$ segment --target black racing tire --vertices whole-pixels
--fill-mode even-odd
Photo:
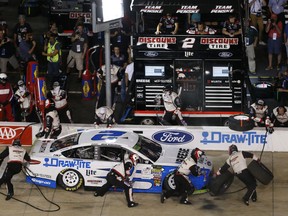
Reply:
[[[172,172],[168,174],[165,178],[163,182],[163,189],[167,191],[171,190],[175,190],[176,187],[174,179],[174,172]]]
[[[262,98],[260,99],[269,98],[274,98],[274,89],[273,84],[265,81],[261,82],[258,82],[253,85],[254,94],[256,98]]]
[[[231,130],[240,131],[248,131],[254,128],[255,125],[253,120],[247,115],[241,114],[237,115],[233,115],[228,118],[229,123],[228,125]]]
[[[267,185],[273,180],[274,176],[273,174],[263,163],[252,160],[248,166],[248,169],[253,176],[260,182],[265,185]]]
[[[208,185],[209,193],[212,196],[216,196],[224,194],[226,190],[230,187],[234,179],[234,175],[229,171],[226,172],[220,175],[215,177],[216,178],[211,178]]]
[[[83,176],[77,171],[72,169],[65,169],[60,172],[57,178],[57,181],[58,183],[64,190],[69,191],[76,191],[83,186],[84,182]]]

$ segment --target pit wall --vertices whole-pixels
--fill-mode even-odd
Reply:
[[[254,128],[253,130],[240,132],[231,130],[228,127],[202,126],[197,127],[193,126],[183,127],[185,126],[155,126],[133,125],[115,125],[114,127],[108,130],[122,130],[133,131],[162,144],[171,145],[176,144],[187,143],[191,144],[191,148],[197,147],[204,150],[222,150],[226,151],[231,144],[236,144],[240,150],[255,151],[262,151],[264,145],[264,151],[277,152],[288,152],[288,128],[276,128],[273,134],[266,133],[265,128]],[[0,146],[10,145],[14,139],[20,138],[23,146],[32,146],[36,139],[35,135],[40,131],[41,124],[37,123],[31,124],[19,122],[0,122]],[[62,132],[59,136],[63,136],[78,131],[90,129],[94,129],[94,124],[62,124]],[[99,130],[107,130],[104,124]]]

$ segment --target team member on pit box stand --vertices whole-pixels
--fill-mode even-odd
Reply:
[[[242,28],[240,22],[236,19],[235,15],[230,15],[227,21],[225,21],[222,30],[222,34],[226,35],[230,37],[234,37],[242,34]]]
[[[255,102],[257,103],[253,103],[250,108],[250,118],[255,121],[255,126],[265,126],[268,128],[273,128],[273,126],[269,124],[271,123],[270,118],[268,114],[268,107],[265,103],[264,100],[260,99]]]
[[[50,91],[52,95],[52,97],[55,103],[55,107],[58,112],[59,118],[60,118],[60,122],[65,123],[73,123],[70,110],[68,105],[67,98],[67,92],[64,90],[60,88],[60,85],[58,81],[54,81],[52,88],[54,88]]]
[[[189,195],[193,194],[193,193],[195,189],[191,182],[190,183],[189,176],[191,172],[193,176],[197,176],[200,174],[199,171],[197,164],[198,159],[205,154],[204,152],[197,148],[194,148],[191,153],[191,157],[186,157],[175,171],[174,175],[175,187],[176,185],[175,190],[170,190],[162,193],[161,196],[161,203],[164,203],[164,201],[178,192],[178,193],[181,197],[180,202],[182,204],[190,205],[191,203],[188,199]]]
[[[55,103],[52,98],[48,98],[45,102],[45,129],[36,134],[36,137],[39,138],[43,137],[43,135],[46,140],[48,138],[53,139],[57,139],[57,138],[62,131],[62,127],[60,123],[60,121],[58,113],[55,107]]]
[[[138,159],[139,161],[139,157],[137,154],[131,153],[128,158],[126,154],[124,157],[124,161],[114,166],[107,175],[106,179],[107,183],[105,184],[94,193],[94,196],[104,196],[107,191],[113,186],[124,189],[125,190],[125,194],[128,205],[128,207],[135,207],[139,204],[133,201],[133,199],[132,186],[128,177],[132,175],[133,169],[137,164]]]
[[[219,175],[223,174],[225,172],[231,167],[236,176],[245,184],[247,188],[247,192],[245,194],[242,199],[245,205],[249,206],[249,199],[252,199],[253,203],[257,201],[257,196],[256,189],[257,185],[255,177],[251,174],[247,168],[246,158],[251,158],[254,160],[259,161],[258,157],[254,154],[246,151],[238,151],[238,150],[237,146],[233,144],[229,146],[229,158],[227,159],[225,164],[218,170],[216,174]]]
[[[11,146],[5,148],[5,149],[0,155],[0,159],[1,163],[4,158],[8,157],[7,166],[0,181],[0,188],[3,183],[5,183],[6,184],[8,189],[8,193],[6,197],[6,200],[10,200],[13,196],[14,194],[14,190],[13,185],[11,182],[12,177],[17,174],[21,171],[24,160],[29,162],[31,160],[30,157],[24,148],[22,147],[19,139],[15,139],[17,140],[14,140]]]
[[[174,16],[172,17],[170,13],[167,13],[166,16],[161,17],[159,22],[157,26],[155,34],[158,35],[163,33],[164,34],[173,34],[173,35],[177,34],[179,26],[178,19],[178,17]]]
[[[182,116],[182,114],[180,110],[181,108],[181,103],[180,98],[177,93],[176,94],[173,90],[173,86],[171,85],[166,85],[163,90],[163,93],[161,97],[160,96],[156,96],[155,101],[156,104],[159,105],[161,104],[161,99],[163,100],[164,106],[165,109],[162,123],[166,125],[168,125],[172,123],[172,121],[176,120],[179,125],[182,125],[187,126],[187,124],[184,120]]]
[[[37,117],[35,107],[35,101],[32,99],[31,94],[25,85],[23,80],[19,80],[17,83],[17,86],[18,88],[15,93],[14,96],[16,100],[19,104],[21,109],[21,117],[22,121],[27,122],[32,122],[37,120]]]
[[[114,113],[112,109],[110,107],[104,106],[105,107],[101,107],[95,110],[95,120],[94,124],[96,128],[99,128],[99,125],[102,123],[107,124],[107,128],[111,128],[112,126],[115,122],[114,117]]]
[[[13,97],[13,91],[11,85],[7,80],[8,79],[6,74],[4,73],[0,73],[0,112],[2,115],[2,117],[5,121],[6,119],[11,122],[15,121],[14,120],[14,117],[12,113],[12,110],[11,101]],[[4,117],[3,115],[4,113]]]
[[[288,127],[288,107],[283,105],[279,105],[279,106],[273,109],[271,116],[271,120],[272,124],[276,127]]]

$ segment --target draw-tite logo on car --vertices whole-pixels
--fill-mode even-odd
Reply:
[[[163,144],[185,144],[194,140],[194,136],[192,134],[185,131],[177,130],[166,130],[164,131],[159,131],[153,134],[152,137],[153,140],[159,142]]]

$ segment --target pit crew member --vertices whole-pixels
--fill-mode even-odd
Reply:
[[[60,88],[60,85],[58,81],[55,81],[53,84],[52,88],[54,88],[51,91],[52,97],[55,103],[55,107],[58,113],[60,120],[60,122],[65,123],[73,123],[70,110],[68,105],[67,98],[67,92],[64,90]]]
[[[55,107],[55,103],[51,98],[47,98],[45,102],[45,129],[36,134],[36,137],[39,138],[43,137],[43,135],[46,140],[48,138],[53,139],[57,139],[57,138],[62,131],[62,125],[61,127],[59,116],[57,111]]]
[[[265,103],[264,100],[260,99],[253,103],[250,108],[250,112],[249,114],[251,119],[254,120],[255,124],[255,126],[264,126],[269,127],[271,122],[268,113],[268,107]]]
[[[105,184],[94,193],[94,196],[104,196],[107,191],[113,186],[124,189],[126,198],[128,204],[128,208],[135,207],[139,204],[133,201],[133,199],[132,186],[129,180],[129,176],[131,176],[133,169],[137,164],[138,159],[139,161],[139,156],[136,154],[132,153],[127,158],[127,155],[124,156],[124,161],[114,166],[107,175],[106,179],[107,183]]]
[[[181,197],[180,202],[181,204],[190,205],[191,203],[188,199],[189,195],[193,194],[193,193],[195,189],[188,177],[191,172],[193,176],[197,176],[200,174],[198,169],[197,162],[200,157],[205,154],[203,150],[202,152],[199,148],[194,148],[191,153],[191,157],[186,157],[175,171],[174,177],[175,185],[175,190],[164,191],[161,195],[161,203],[164,203],[165,200],[172,196],[178,193]]]
[[[236,176],[245,184],[247,188],[247,192],[245,194],[242,199],[245,205],[249,206],[249,199],[251,198],[252,201],[255,202],[257,201],[257,197],[256,188],[257,186],[255,177],[251,174],[247,168],[247,165],[246,158],[251,158],[254,160],[259,161],[258,157],[254,154],[249,152],[243,151],[238,151],[238,150],[237,146],[233,144],[229,146],[229,156],[224,165],[218,170],[216,174],[219,175],[223,174],[225,172],[231,167]]]
[[[165,34],[173,34],[173,35],[177,34],[179,26],[178,21],[178,17],[174,16],[172,17],[170,13],[167,13],[165,16],[161,17],[159,22],[157,26],[155,34],[158,35],[162,33]]]
[[[175,119],[179,125],[182,125],[187,126],[187,124],[183,118],[182,116],[181,109],[181,103],[180,98],[177,93],[176,94],[173,90],[173,86],[171,85],[166,85],[163,90],[163,94],[161,96],[159,95],[156,96],[155,101],[156,105],[160,105],[161,104],[161,100],[163,100],[164,106],[165,109],[163,118],[161,121],[162,124],[167,125],[171,124]]]
[[[288,107],[283,105],[279,105],[279,106],[273,109],[271,116],[271,120],[272,124],[274,124],[275,127],[288,127]]]
[[[114,113],[112,109],[110,107],[104,106],[105,107],[101,107],[95,110],[95,120],[94,124],[96,128],[99,128],[99,125],[102,123],[107,124],[107,128],[111,128],[112,126],[115,122],[114,117]]]
[[[0,154],[0,160],[1,162],[4,158],[8,157],[7,165],[4,172],[2,177],[0,180],[0,186],[4,183],[7,185],[8,193],[5,200],[9,200],[13,197],[14,193],[14,188],[12,183],[11,182],[12,177],[17,174],[22,170],[22,165],[24,161],[24,160],[29,162],[31,160],[29,155],[23,147],[22,147],[19,139],[15,139],[17,140],[14,140],[11,146],[6,147],[4,151]]]

